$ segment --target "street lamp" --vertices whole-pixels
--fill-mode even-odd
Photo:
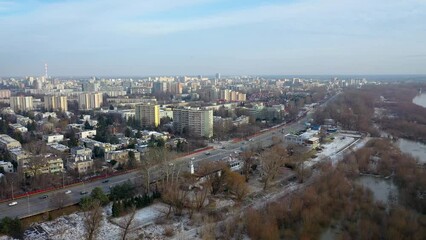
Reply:
[[[28,215],[30,212],[30,208],[29,197],[29,193],[27,192],[26,191],[27,195],[27,207]]]
[[[11,181],[12,182],[11,186],[12,190],[11,188],[12,192],[12,201],[14,198],[14,194],[13,183],[15,182]]]

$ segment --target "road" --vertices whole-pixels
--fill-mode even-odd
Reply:
[[[104,179],[94,181],[68,187],[47,193],[37,194],[22,198],[9,201],[9,202],[0,203],[0,218],[7,217],[17,218],[22,218],[46,212],[55,209],[51,203],[51,198],[57,193],[66,195],[64,191],[71,190],[71,194],[67,194],[67,205],[77,204],[83,196],[79,192],[86,191],[90,193],[93,188],[97,187],[101,187],[105,192],[109,192],[109,187],[122,183],[128,180],[132,181],[136,178],[141,177],[137,171],[121,175],[109,177],[109,183],[103,183]],[[269,131],[265,131],[258,135],[249,139],[249,141],[236,142],[230,141],[217,144],[215,148],[209,151],[209,156],[204,152],[190,155],[176,160],[176,165],[180,166],[182,171],[188,171],[190,160],[195,165],[202,161],[217,161],[229,156],[239,150],[243,147],[251,145],[265,147],[272,145],[272,137],[277,136],[282,137],[286,134],[291,132],[298,131],[305,128],[304,124],[310,117],[312,110],[304,117],[295,122],[287,124]],[[14,201],[18,203],[13,206],[7,205]],[[322,104],[325,104],[336,97],[334,96]],[[41,199],[42,195],[47,195],[47,198]]]

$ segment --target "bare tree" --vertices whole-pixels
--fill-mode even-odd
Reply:
[[[188,191],[181,188],[180,184],[177,182],[171,183],[167,183],[163,182],[161,189],[162,195],[161,195],[163,202],[169,205],[169,207],[165,217],[169,217],[172,212],[176,215],[181,215],[186,206],[187,202]]]
[[[249,179],[250,171],[255,161],[255,157],[254,159],[255,154],[253,151],[249,150],[242,152],[240,156],[241,156],[241,160],[243,161],[243,166],[242,171],[245,177],[245,180],[248,181]]]
[[[154,168],[155,167],[159,168],[160,176],[165,178],[168,183],[174,173],[175,166],[169,162],[176,156],[172,155],[169,150],[165,148],[153,147],[146,153],[141,165],[141,170],[142,176],[145,180],[145,187],[147,192],[150,192],[151,175]]]
[[[198,172],[197,170],[197,175],[203,177],[205,180],[205,186],[209,188],[210,192],[214,195],[220,191],[221,190],[224,183],[224,175],[220,173],[225,169],[227,168],[226,163],[222,162],[203,162],[199,167]]]
[[[262,154],[260,158],[260,162],[263,173],[264,190],[266,190],[269,186],[270,181],[274,180],[278,174],[281,166],[283,166],[287,160],[287,153],[286,149],[279,145],[276,145]]]
[[[244,198],[249,192],[248,186],[245,180],[244,176],[240,175],[239,173],[233,172],[228,169],[225,172],[225,174],[226,184],[230,190],[230,191],[235,197],[238,201],[240,201],[244,199]]]
[[[101,204],[98,200],[94,200],[85,206],[83,206],[83,217],[84,225],[86,233],[86,239],[88,240],[92,240],[96,239],[98,233],[103,219],[103,213],[102,209]]]
[[[125,216],[119,224],[119,225],[123,230],[122,236],[122,240],[126,240],[128,235],[129,234],[132,227],[132,224],[136,214],[136,210],[135,206],[132,206],[130,213]]]

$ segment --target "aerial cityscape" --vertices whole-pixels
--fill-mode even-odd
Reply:
[[[24,239],[28,240],[203,239],[322,239],[426,239],[426,44],[426,3],[419,1],[351,1],[314,0],[310,1],[223,1],[219,0],[151,1],[124,0],[16,1],[0,0],[0,86],[0,240]]]

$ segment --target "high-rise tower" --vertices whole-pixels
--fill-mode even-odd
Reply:
[[[48,79],[48,65],[46,62],[45,67],[45,79]]]

